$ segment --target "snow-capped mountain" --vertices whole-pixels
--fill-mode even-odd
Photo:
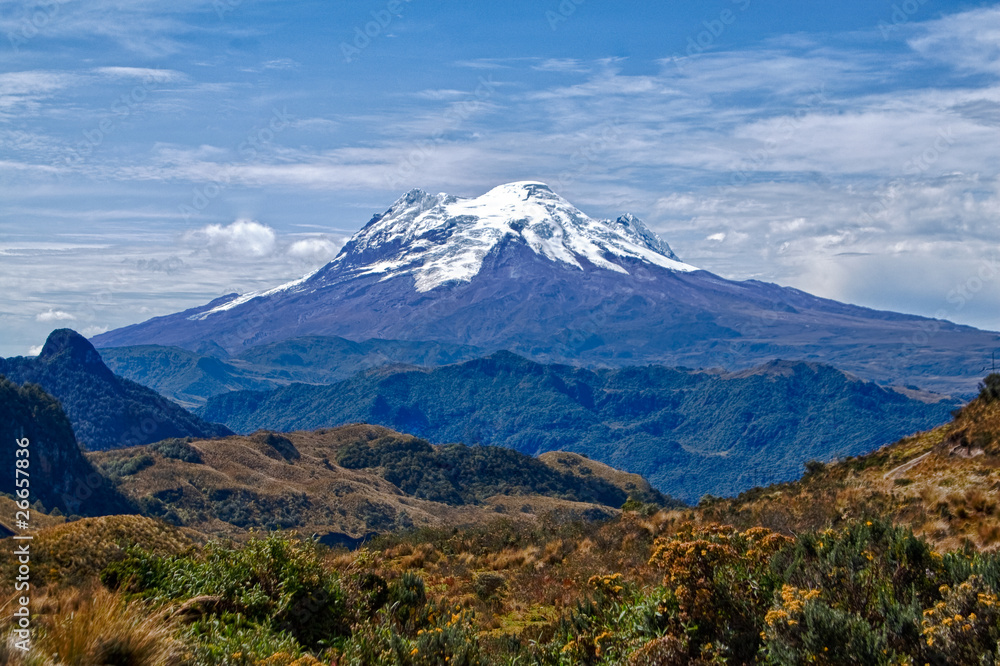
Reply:
[[[241,295],[190,318],[200,320],[258,298],[286,292],[316,289],[320,283],[376,275],[380,281],[411,275],[416,292],[427,292],[451,283],[469,282],[481,271],[485,259],[503,243],[520,243],[545,259],[584,271],[584,265],[629,274],[621,259],[638,260],[672,270],[687,272],[699,270],[680,261],[670,247],[633,215],[627,214],[613,220],[591,218],[540,182],[523,181],[501,185],[476,198],[461,198],[442,193],[434,195],[415,188],[401,197],[384,213],[377,215],[348,242],[330,266],[273,289]]]
[[[903,382],[948,391],[973,391],[983,359],[1000,341],[998,334],[915,317],[842,304],[767,283],[729,281],[685,263],[637,218],[627,214],[612,220],[591,218],[542,183],[526,181],[501,185],[476,198],[462,198],[412,189],[361,229],[333,261],[316,272],[267,291],[222,297],[204,306],[102,334],[93,340],[98,347],[161,344],[226,355],[261,344],[308,335],[332,335],[360,341],[374,338],[455,343],[491,350],[510,350],[541,360],[618,366],[651,362],[698,367],[744,368],[775,358],[821,360],[874,380]]]
[[[668,246],[633,216],[627,215],[613,221],[590,218],[541,182],[518,182],[499,186],[477,198],[465,199],[443,194],[431,195],[419,190],[409,191],[384,214],[375,216],[347,245],[331,266],[351,269],[354,275],[382,275],[383,279],[400,275],[413,275],[417,292],[426,292],[453,281],[468,282],[481,270],[484,259],[503,241],[519,241],[544,258],[583,270],[582,261],[601,268],[627,274],[627,270],[617,261],[623,258],[637,259],[673,270],[693,271],[698,269],[681,262]]]

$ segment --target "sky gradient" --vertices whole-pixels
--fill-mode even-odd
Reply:
[[[851,0],[820,4],[775,0],[705,0],[664,3],[593,0],[478,2],[403,0],[321,2],[56,0],[42,3],[0,1],[0,356],[30,353],[53,328],[69,326],[89,335],[201,304],[219,295],[277,285],[325,264],[351,234],[411,187],[473,197],[509,180],[542,180],[589,215],[607,217],[633,212],[661,235],[683,260],[729,278],[768,280],[838,300],[1000,329],[1000,4],[977,2]]]

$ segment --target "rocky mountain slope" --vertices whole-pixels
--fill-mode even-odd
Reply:
[[[37,509],[58,510],[63,515],[99,515],[131,512],[135,508],[99,474],[81,452],[68,419],[58,401],[34,384],[19,386],[0,376],[0,462],[8,472],[0,475],[0,492],[13,495],[23,484],[23,479],[27,479],[30,503],[41,502]],[[11,511],[3,513],[2,523],[12,525],[15,518],[13,506],[3,505]],[[16,460],[27,460],[26,475],[15,477]],[[27,456],[17,454],[20,447],[17,442],[27,438]],[[36,519],[29,519],[28,523],[34,527],[40,526]]]

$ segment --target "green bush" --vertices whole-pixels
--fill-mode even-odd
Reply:
[[[129,476],[136,474],[154,465],[156,460],[146,452],[133,453],[124,456],[112,458],[103,464],[103,468],[107,475],[113,478],[117,478]]]
[[[980,391],[979,398],[985,402],[992,402],[1000,399],[1000,373],[991,373],[985,377],[983,381],[979,386]]]
[[[201,599],[201,606],[188,609],[193,613],[226,618],[244,618],[251,623],[279,633],[286,632],[306,648],[312,649],[326,645],[348,633],[346,603],[338,577],[323,568],[315,545],[274,534],[264,538],[254,538],[241,548],[219,543],[210,543],[201,552],[171,557],[162,557],[137,549],[130,550],[124,560],[110,565],[102,574],[102,581],[109,587],[161,602]]]
[[[183,462],[201,464],[203,461],[198,451],[189,444],[190,438],[171,438],[148,445],[148,449],[158,453],[164,457],[179,460]]]
[[[496,494],[540,494],[619,507],[627,500],[626,493],[608,481],[598,478],[583,478],[555,470],[539,460],[505,447],[448,445],[435,448],[424,440],[410,437],[386,436],[371,442],[361,441],[346,446],[338,454],[338,464],[349,469],[380,468],[382,476],[408,494],[421,498],[455,505],[474,504]]]

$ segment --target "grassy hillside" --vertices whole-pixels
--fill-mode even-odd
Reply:
[[[477,523],[462,529],[444,521],[377,537],[358,550],[330,549],[290,534],[251,535],[236,542],[204,541],[198,534],[137,516],[90,519],[41,529],[32,548],[45,590],[38,596],[37,637],[30,655],[20,655],[0,641],[0,660],[17,666],[61,660],[82,664],[226,666],[576,666],[794,666],[799,664],[979,666],[1000,661],[1000,558],[996,544],[996,494],[1000,456],[1000,375],[951,424],[907,438],[868,455],[828,465],[814,464],[800,482],[755,490],[733,500],[706,500],[697,508],[613,512],[612,518],[593,522],[563,499],[535,519],[519,511],[499,516],[488,483],[559,483],[536,467],[519,476],[488,449],[459,452],[370,425],[285,435],[266,433],[209,441],[172,440],[142,449],[91,454],[130,493],[152,492],[168,478],[190,479],[201,498],[221,500],[211,479],[256,491],[262,499],[279,488],[303,488],[303,494],[338,507],[377,493],[406,510],[422,509]],[[585,493],[595,479],[641,494],[643,481],[577,455],[555,452],[538,461]],[[390,477],[422,494],[458,493],[449,504],[413,498],[385,480]],[[0,574],[16,566],[9,548],[0,547]],[[174,501],[172,505],[196,517],[197,504]],[[194,526],[219,527],[217,516]],[[268,509],[290,503],[287,493]],[[520,504],[523,494],[503,498]],[[461,478],[476,469],[480,478]]]
[[[760,527],[740,531],[713,523],[693,524],[677,511],[647,516],[629,512],[606,522],[496,520],[466,529],[426,529],[379,539],[360,551],[330,551],[314,543],[279,535],[255,536],[244,543],[211,542],[199,547],[177,531],[147,519],[128,517],[83,521],[45,530],[38,536],[37,563],[48,586],[37,598],[36,638],[30,655],[21,655],[0,642],[0,660],[17,666],[60,659],[82,664],[226,666],[431,666],[457,663],[466,666],[709,666],[792,665],[808,663],[886,666],[915,663],[968,666],[992,663],[1000,656],[1000,557],[994,554],[940,551],[905,530],[882,521],[848,522],[835,529],[786,536]],[[8,549],[2,550],[3,570],[13,565]]]
[[[425,441],[375,426],[353,425],[333,429],[279,434],[262,431],[252,435],[209,440],[167,440],[150,446],[89,454],[92,461],[147,514],[209,534],[238,535],[251,528],[266,529],[293,528],[305,535],[317,533],[331,543],[349,543],[368,534],[418,526],[449,525],[478,522],[506,513],[526,517],[556,510],[577,516],[610,517],[629,497],[630,491],[599,475],[582,478],[511,450],[458,446],[433,447]],[[641,487],[642,483],[629,479],[630,487]],[[642,500],[665,498],[642,495]]]
[[[965,406],[949,424],[903,439],[870,454],[827,465],[815,464],[801,481],[751,490],[732,500],[705,501],[700,508],[705,518],[744,526],[761,525],[783,530],[821,529],[848,521],[887,516],[914,529],[917,533],[943,547],[956,548],[967,544],[977,548],[996,549],[1000,543],[1000,397],[992,395],[991,390],[1000,394],[1000,376],[991,375],[992,390],[984,388],[982,397]]]
[[[956,402],[910,397],[822,365],[779,361],[736,374],[686,371],[655,366],[593,371],[566,366],[537,364],[504,351],[486,358],[429,370],[387,369],[368,372],[329,386],[294,385],[271,392],[238,392],[214,397],[200,413],[207,419],[227,424],[236,431],[309,429],[353,422],[375,423],[418,435],[435,443],[458,442],[505,446],[534,456],[553,450],[573,451],[649,479],[659,490],[688,501],[697,501],[703,494],[730,495],[762,483],[797,479],[806,461],[865,453],[905,435],[946,422]]]

